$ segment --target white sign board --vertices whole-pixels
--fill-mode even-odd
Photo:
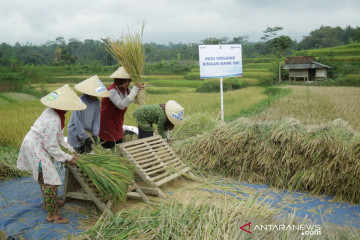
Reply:
[[[231,44],[227,45],[199,45],[199,52],[200,74],[200,78],[212,78],[235,77],[241,77],[243,73],[242,70],[242,51],[241,44]]]

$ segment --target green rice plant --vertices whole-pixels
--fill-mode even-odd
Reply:
[[[77,164],[80,168],[92,181],[104,197],[111,196],[115,202],[126,202],[126,194],[127,194],[129,185],[133,181],[134,177],[133,173],[134,167],[128,163],[127,163],[125,159],[105,150],[100,147],[95,146],[94,150],[96,151],[96,154],[82,154],[78,156],[81,157],[77,160]]]
[[[347,75],[345,76],[349,78],[360,79],[360,74],[348,74],[350,75]]]
[[[243,64],[246,64],[244,65],[251,63],[266,63],[271,62],[271,59],[269,58],[262,58],[258,57],[260,58],[244,58],[243,60]]]
[[[246,86],[255,86],[260,84],[260,80],[256,78],[250,78],[245,77],[241,78],[241,80],[244,84]]]
[[[269,62],[267,63],[247,63],[243,65],[243,68],[244,70],[249,69],[249,70],[252,69],[267,69],[271,68],[271,63]]]
[[[189,72],[191,73],[187,73],[184,77],[184,79],[189,80],[200,80],[200,72]]]
[[[207,79],[209,80],[205,80],[201,86],[197,88],[196,92],[203,92],[201,93],[212,92],[220,92],[220,83],[219,79]],[[242,81],[237,78],[225,78],[223,81],[223,91],[231,91],[239,89],[244,88],[244,85]]]
[[[359,62],[360,60],[360,56],[355,56],[356,55],[352,56],[338,56],[328,57],[330,56],[326,57],[321,57],[325,60],[331,62]]]
[[[243,68],[243,73],[254,72],[269,72],[269,70],[271,67],[271,65],[269,65],[268,68],[261,68],[255,67],[257,68],[253,67],[255,68]]]
[[[184,78],[183,75],[174,75],[176,74],[168,75],[157,75],[151,74],[153,75],[146,75],[148,76],[144,77],[144,81],[156,80],[160,80],[165,79],[165,80],[172,79],[182,79]]]
[[[301,53],[306,53],[306,55],[317,56],[355,56],[360,54],[360,48],[339,49],[326,48],[323,48],[321,49],[305,50]],[[299,54],[298,52],[297,56]]]
[[[181,87],[183,88],[175,87],[162,87],[150,86],[148,87],[147,88],[147,92],[149,95],[156,94],[160,95],[167,94],[172,94],[176,93],[179,94],[188,92],[189,93],[193,93],[197,90],[193,88]]]
[[[126,33],[123,33],[120,40],[115,40],[108,38],[105,44],[107,50],[118,62],[126,71],[130,75],[133,82],[136,83],[143,83],[143,73],[145,58],[145,49],[142,43],[142,32],[138,33],[132,34],[130,32]],[[145,89],[142,89],[137,95],[134,102],[141,105],[145,103],[147,97]],[[144,24],[142,30],[144,29]]]
[[[0,145],[5,146],[20,147],[23,139],[35,121],[45,109],[44,105],[41,104],[39,100],[35,101],[23,102],[11,103],[0,105]]]
[[[162,79],[158,79],[160,80],[150,80],[149,83],[150,85],[160,87],[177,87],[196,88],[205,82],[202,80],[192,80],[174,79],[166,79],[168,80]]]
[[[18,150],[8,147],[1,147],[0,145],[0,181],[1,181],[22,176],[28,176],[31,174],[28,172],[24,171],[20,171],[20,170],[16,168],[16,166],[18,155]]]
[[[274,73],[266,71],[262,71],[264,72],[244,72],[243,76],[245,77],[252,78],[257,78],[270,77],[274,77]]]

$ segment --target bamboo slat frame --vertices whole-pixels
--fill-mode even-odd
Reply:
[[[93,201],[98,208],[103,212],[107,211],[111,214],[112,199],[111,195],[103,197],[89,178],[85,175],[78,166],[73,166],[68,164],[66,165],[65,180],[64,192],[63,199],[65,203],[69,198],[76,199]],[[151,203],[146,196],[134,181],[130,184],[127,196],[133,198],[142,199],[146,203]],[[78,186],[80,183],[81,188]],[[78,187],[74,187],[77,185]]]
[[[141,139],[119,144],[120,154],[126,157],[130,163],[136,166],[136,172],[140,177],[149,187],[138,186],[142,189],[144,193],[154,194],[163,198],[167,198],[166,194],[159,187],[187,173],[192,174],[190,169],[174,152],[160,135]]]

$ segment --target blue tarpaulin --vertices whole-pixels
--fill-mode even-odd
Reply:
[[[79,223],[81,219],[87,218],[86,216],[82,215],[78,212],[73,211],[72,209],[79,209],[78,203],[66,203],[64,207],[60,210],[60,215],[68,219],[69,219],[69,224],[63,224],[47,223],[46,220],[47,211],[43,209],[43,199],[38,182],[33,179],[33,177],[24,177],[0,183],[0,230],[6,233],[7,237],[11,236],[16,239],[20,237],[31,240],[48,239],[63,239],[72,234],[76,234],[82,231],[79,227]],[[59,196],[63,194],[63,185],[59,189]],[[64,172],[60,175],[64,178]]]
[[[63,239],[68,237],[69,235],[76,234],[82,231],[79,227],[81,220],[87,217],[71,209],[79,209],[70,206],[77,206],[75,202],[66,203],[62,209],[60,215],[70,220],[70,224],[55,224],[46,222],[46,212],[42,207],[43,201],[39,185],[32,177],[24,177],[0,183],[0,230],[6,232],[7,236],[21,236],[26,239]],[[239,193],[236,195],[231,192],[225,192],[220,190],[214,191],[220,193],[225,193],[238,198],[247,198],[249,192],[257,194],[259,200],[263,199],[263,201],[276,208],[280,208],[282,212],[289,213],[295,212],[297,217],[306,217],[318,224],[329,223],[337,224],[342,226],[347,225],[360,228],[360,205],[354,205],[342,202],[334,202],[333,197],[323,196],[310,196],[309,194],[300,192],[281,191],[269,188],[265,185],[257,184],[248,184],[247,183],[218,183],[233,187]],[[59,189],[59,196],[63,193],[62,185]],[[205,191],[210,191],[214,192],[213,190],[203,189]],[[64,177],[63,172],[60,176]],[[250,191],[244,191],[245,188]]]
[[[271,206],[271,207],[280,209],[281,217],[286,215],[295,213],[295,217],[311,219],[315,224],[328,224],[326,223],[336,224],[342,226],[348,225],[356,228],[360,228],[360,205],[356,205],[344,202],[336,202],[332,196],[313,196],[306,193],[297,191],[277,190],[261,184],[252,184],[240,182],[238,183],[226,183],[222,182],[217,184],[225,185],[232,188],[238,192],[237,195],[229,191],[217,190],[201,189],[204,191],[214,192],[224,194],[224,193],[239,199],[243,199],[250,196],[245,192],[250,192],[258,197],[259,202],[263,202]],[[247,187],[247,191],[243,190]]]

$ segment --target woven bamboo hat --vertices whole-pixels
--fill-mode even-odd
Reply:
[[[110,95],[110,93],[106,88],[97,75],[95,75],[79,83],[74,86],[77,90],[88,95],[94,96],[97,97],[109,97]]]
[[[82,110],[86,109],[86,105],[82,102],[75,92],[66,84],[60,88],[52,92],[45,96],[40,100],[43,105],[56,109],[67,111],[73,111]]]
[[[110,74],[110,78],[114,78],[127,79],[131,79],[130,75],[129,75],[123,67],[119,67],[111,76]]]
[[[169,121],[175,125],[179,125],[183,124],[184,120],[184,109],[180,104],[173,100],[170,100],[166,103],[165,108],[165,112]]]

